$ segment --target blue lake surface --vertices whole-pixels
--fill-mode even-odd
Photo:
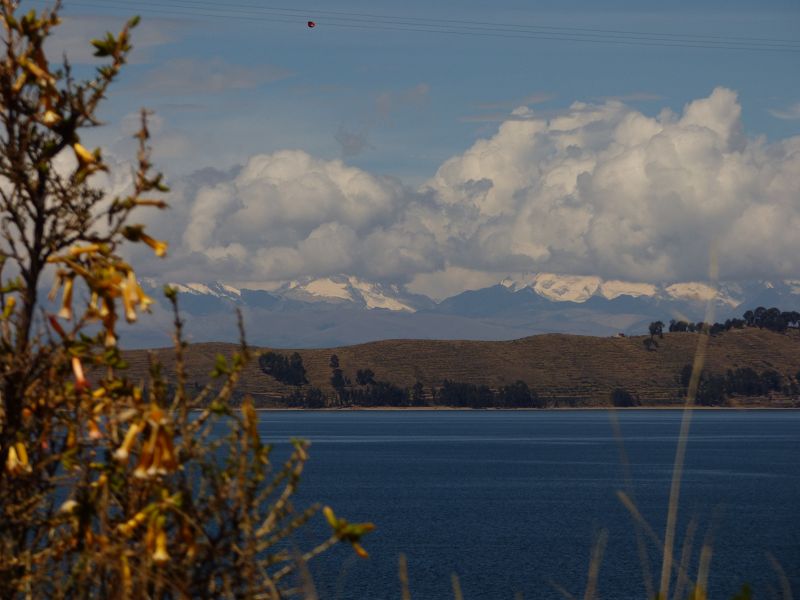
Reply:
[[[300,509],[315,500],[329,505],[350,521],[374,521],[378,529],[364,539],[372,558],[361,561],[344,545],[316,559],[309,566],[321,599],[399,599],[398,555],[407,557],[412,598],[426,600],[453,598],[451,574],[458,574],[465,599],[564,598],[559,586],[576,597],[584,597],[592,547],[603,531],[608,533],[595,597],[610,599],[646,598],[645,573],[648,569],[657,588],[662,560],[654,541],[646,541],[649,569],[644,568],[631,515],[618,498],[618,490],[627,491],[656,534],[663,539],[675,452],[682,413],[674,410],[576,411],[267,411],[260,413],[262,435],[276,445],[275,460],[287,455],[290,436],[311,440],[310,458],[296,505]],[[693,518],[697,523],[689,574],[696,578],[701,542],[709,539],[713,549],[709,579],[709,597],[730,599],[745,581],[753,587],[756,598],[780,597],[787,580],[796,597],[800,592],[800,411],[706,410],[693,413],[680,498],[676,554],[680,554],[687,526]],[[328,533],[321,517],[295,541],[303,550]],[[612,419],[617,418],[621,437],[616,437]],[[622,448],[629,465],[627,478]],[[785,572],[784,585],[777,570]]]

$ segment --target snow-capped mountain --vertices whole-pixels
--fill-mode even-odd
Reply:
[[[714,307],[716,321],[732,317],[758,306],[777,306],[784,310],[800,310],[800,280],[723,283],[715,287],[703,282],[682,282],[655,284],[603,279],[599,277],[540,273],[506,278],[495,286],[461,293],[438,302],[408,291],[402,286],[371,282],[347,275],[291,280],[265,291],[221,283],[171,283],[179,292],[179,300],[191,339],[196,341],[235,340],[237,333],[233,316],[234,308],[242,310],[250,343],[280,347],[328,347],[388,338],[509,339],[549,332],[607,335],[618,333],[639,334],[646,332],[649,321],[674,319],[703,320],[709,300]],[[146,319],[131,329],[131,339],[138,346],[151,346],[168,342],[171,318],[163,309],[157,323],[149,321],[159,331],[148,333]],[[142,281],[154,298],[162,298],[157,281]]]
[[[594,296],[610,300],[625,296],[630,298],[671,299],[680,301],[704,303],[712,300],[718,304],[734,308],[743,302],[744,296],[741,286],[734,284],[723,284],[717,287],[701,282],[685,282],[663,285],[615,280],[605,280],[596,276],[578,276],[547,273],[540,273],[516,278],[506,278],[500,284],[516,292],[528,287],[541,297],[556,302],[584,303]],[[762,284],[768,289],[775,284],[766,283]]]
[[[310,278],[288,282],[275,291],[276,295],[307,302],[352,303],[367,309],[381,309],[395,311],[415,312],[420,308],[427,307],[433,303],[427,297],[411,294],[395,284],[387,285],[367,282],[351,276],[337,276],[322,278]]]

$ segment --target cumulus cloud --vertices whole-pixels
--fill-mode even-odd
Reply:
[[[561,117],[506,121],[492,138],[477,141],[468,151],[445,162],[428,185],[445,206],[472,206],[473,212],[457,225],[464,252],[448,255],[449,263],[464,267],[494,269],[504,264],[510,270],[525,264],[528,270],[596,274],[611,278],[646,281],[702,278],[707,274],[711,243],[718,245],[721,276],[730,279],[796,275],[800,270],[800,238],[790,233],[800,214],[797,192],[800,187],[800,137],[769,144],[762,139],[746,139],[741,130],[741,108],[733,91],[717,87],[710,96],[688,103],[680,116],[667,111],[651,118],[616,100],[597,105],[575,103]],[[437,239],[446,244],[452,233]]]
[[[176,209],[187,217],[176,262],[204,263],[203,274],[208,278],[273,281],[306,276],[321,276],[342,273],[362,274],[381,281],[407,281],[415,272],[436,270],[445,264],[433,236],[414,216],[416,207],[425,200],[393,178],[376,176],[338,161],[321,160],[299,150],[286,150],[271,154],[254,156],[231,177],[183,190],[177,199]]]
[[[678,115],[668,110],[651,117],[615,99],[596,104],[576,102],[558,115],[544,116],[527,106],[515,110],[491,137],[477,141],[466,151],[445,161],[427,183],[415,190],[392,178],[369,173],[338,160],[323,160],[296,149],[254,156],[243,167],[183,186],[176,204],[175,224],[183,222],[175,267],[209,279],[271,281],[345,273],[374,281],[407,283],[436,297],[436,288],[450,292],[501,279],[504,273],[543,272],[598,275],[608,279],[649,282],[703,279],[707,276],[711,249],[716,247],[721,278],[731,280],[800,276],[800,201],[800,136],[769,143],[763,137],[749,138],[742,133],[740,104],[734,91],[718,87],[707,97],[689,102]]]

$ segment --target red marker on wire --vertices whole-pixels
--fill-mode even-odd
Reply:
[[[314,21],[310,21],[310,19],[307,23],[307,27],[309,28],[313,28],[316,27],[316,23]]]

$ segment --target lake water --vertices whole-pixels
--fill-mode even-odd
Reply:
[[[359,560],[349,548],[340,547],[312,562],[310,566],[321,599],[399,599],[398,554],[406,554],[412,598],[423,600],[452,599],[451,573],[458,574],[465,600],[516,598],[536,599],[565,598],[559,587],[583,599],[593,543],[606,530],[607,542],[600,569],[596,597],[609,599],[646,598],[645,577],[632,518],[615,493],[627,489],[658,536],[663,538],[672,470],[682,412],[659,410],[597,411],[466,411],[262,412],[262,432],[269,441],[280,442],[294,436],[311,440],[311,458],[302,482],[299,506],[311,500],[327,503],[349,521],[375,521],[378,529],[364,540],[371,559]],[[694,411],[679,506],[678,554],[690,519],[697,523],[689,575],[696,577],[700,542],[709,535],[713,550],[709,580],[710,598],[730,599],[745,581],[753,587],[757,598],[779,597],[787,579],[796,597],[800,592],[800,411],[712,411]],[[661,561],[655,542],[647,541],[650,573],[657,586]],[[297,542],[306,549],[316,533],[309,529]],[[620,440],[630,463],[630,481],[623,466]],[[616,413],[622,436],[616,437],[611,423]],[[287,445],[278,443],[275,459],[286,453]],[[325,535],[320,515],[316,534]],[[784,585],[774,564],[785,572]]]

